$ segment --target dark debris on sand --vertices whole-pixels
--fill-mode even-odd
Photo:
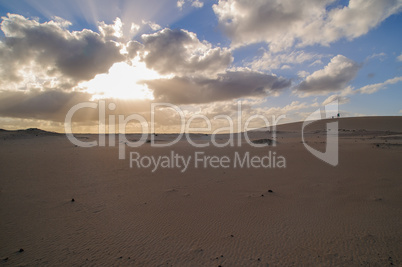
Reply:
[[[257,144],[263,144],[272,145],[275,141],[271,139],[265,138],[264,139],[260,139],[252,140],[252,143]]]

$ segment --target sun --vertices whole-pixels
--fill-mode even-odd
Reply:
[[[92,100],[111,98],[145,100],[153,100],[154,98],[153,94],[144,81],[145,80],[149,80],[158,79],[163,77],[153,70],[147,68],[144,62],[141,62],[137,59],[133,59],[130,65],[125,62],[116,63],[109,69],[108,73],[96,75],[92,80],[80,83],[79,88],[85,88],[84,90],[92,95]]]

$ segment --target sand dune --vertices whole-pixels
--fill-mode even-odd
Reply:
[[[127,148],[125,160],[118,160],[118,147],[102,147],[80,148],[69,142],[65,136],[38,130],[16,131],[0,131],[0,219],[0,264],[6,266],[70,265],[174,266],[381,266],[402,264],[402,127],[402,117],[336,118],[339,123],[339,166],[333,167],[310,154],[301,142],[301,123],[279,125],[276,137],[277,145],[258,148],[252,147],[243,140],[240,147],[215,147],[195,148],[183,140],[171,147],[156,148],[147,143],[138,148]],[[158,156],[192,158],[187,168],[159,168],[153,172],[151,167],[130,167],[130,151],[149,158]],[[325,148],[327,119],[306,126],[305,135],[309,145],[320,150]],[[286,161],[286,167],[262,167],[232,166],[237,157],[243,159],[247,153],[250,157],[254,156],[279,161],[282,156]],[[228,157],[231,162],[228,167],[213,167],[205,160],[194,166],[195,152],[204,157]],[[253,140],[274,139],[270,131],[251,133]],[[159,142],[169,141],[176,136],[158,134]],[[205,135],[193,135],[194,140],[201,143],[209,140]],[[97,136],[81,135],[82,140],[96,140]],[[228,136],[221,135],[222,142]]]

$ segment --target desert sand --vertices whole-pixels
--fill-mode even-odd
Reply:
[[[184,140],[171,147],[156,148],[147,143],[138,148],[126,148],[126,159],[118,160],[118,147],[76,147],[62,134],[53,134],[34,129],[22,131],[0,131],[0,265],[11,266],[270,266],[402,266],[402,117],[363,117],[335,119],[339,122],[339,165],[334,167],[313,156],[300,141],[301,122],[278,126],[275,146],[256,148],[243,142],[241,147],[217,147],[195,148]],[[213,168],[190,163],[184,172],[179,168],[160,168],[153,172],[151,168],[130,167],[129,152],[135,152],[142,156],[169,156],[173,152],[184,157],[200,152],[207,156],[229,157],[233,162],[235,155],[266,156],[269,151],[286,159],[286,167],[257,168],[233,166]],[[308,125],[305,136],[308,144],[322,150],[325,146],[326,135],[325,124],[328,119]],[[270,132],[263,131],[251,134],[254,139],[274,139]],[[160,134],[155,138],[163,143],[173,136]],[[93,135],[77,135],[81,140],[98,139]],[[192,135],[196,141],[205,142],[206,136]]]

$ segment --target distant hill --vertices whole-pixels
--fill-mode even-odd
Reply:
[[[339,121],[338,129],[343,130],[356,130],[375,131],[402,132],[402,116],[371,116],[369,117],[351,117],[328,119],[323,119],[315,121],[308,125],[305,130],[310,131],[318,131],[326,129],[326,123]],[[3,135],[10,135],[17,136],[22,135],[47,136],[64,135],[64,133],[60,133],[42,130],[37,128],[27,128],[29,129],[17,130],[10,130],[0,129],[0,133]],[[291,132],[300,133],[302,129],[303,121],[281,124],[276,126],[276,133],[285,132]],[[261,132],[272,131],[273,129],[272,124],[270,128],[261,128],[257,130],[249,131],[252,132]],[[160,134],[160,137],[177,134],[172,133],[170,134]],[[197,134],[203,137],[207,137],[209,135],[201,134]]]
[[[36,128],[28,128],[30,129],[20,130],[10,130],[0,129],[0,133],[3,138],[18,137],[23,137],[42,136],[55,136],[62,135],[62,134],[55,132],[46,131]]]
[[[27,128],[29,129],[21,130],[17,130],[17,132],[24,132],[29,134],[42,135],[60,135],[60,133],[48,131],[43,130],[36,128]]]
[[[402,132],[402,116],[371,116],[369,117],[351,117],[328,119],[323,119],[315,121],[308,125],[306,130],[310,131],[317,130],[321,130],[325,129],[327,123],[339,121],[338,129],[356,130],[379,131]],[[286,132],[301,132],[303,121],[298,122],[276,125],[276,131],[279,132],[283,131]],[[259,129],[264,131],[264,128]]]

